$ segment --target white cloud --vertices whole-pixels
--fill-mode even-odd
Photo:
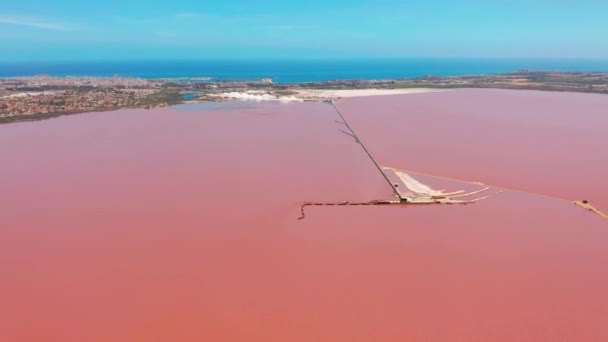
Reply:
[[[62,23],[52,21],[45,19],[25,16],[13,15],[8,15],[0,14],[0,24],[4,24],[24,26],[31,27],[48,30],[67,31],[71,30],[71,27]]]

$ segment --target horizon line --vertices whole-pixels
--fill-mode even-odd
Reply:
[[[0,63],[17,63],[21,64],[32,63],[77,63],[90,62],[94,63],[113,62],[216,62],[220,61],[235,62],[258,61],[335,61],[358,60],[495,60],[513,60],[568,61],[572,60],[599,61],[608,61],[608,57],[559,57],[549,56],[545,57],[539,56],[528,57],[518,56],[513,57],[487,56],[398,56],[394,57],[390,56],[381,56],[365,57],[361,56],[343,57],[257,57],[245,58],[231,57],[187,58],[180,57],[170,58],[111,58],[89,59],[90,58],[74,59],[69,58],[63,59],[50,59],[44,60],[32,59],[28,60],[22,59],[0,59]]]

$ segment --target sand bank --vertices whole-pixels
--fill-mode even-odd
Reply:
[[[414,89],[332,89],[291,89],[296,95],[283,96],[264,91],[227,92],[216,94],[210,94],[210,96],[226,99],[236,99],[245,100],[266,101],[297,102],[308,101],[321,101],[329,99],[356,97],[378,96],[387,95],[412,94],[447,91],[441,90],[425,88],[416,88]]]
[[[442,90],[426,88],[410,88],[408,89],[352,89],[334,90],[330,89],[326,90],[322,89],[309,89],[295,90],[298,94],[298,98],[308,99],[309,98],[338,98],[357,97],[376,96],[387,95],[410,94],[445,91],[447,90]]]
[[[225,99],[253,100],[256,101],[270,101],[293,102],[302,102],[303,100],[298,98],[294,96],[279,96],[270,94],[266,92],[261,92],[249,91],[247,92],[229,92],[217,94],[211,94],[211,96],[218,97]]]

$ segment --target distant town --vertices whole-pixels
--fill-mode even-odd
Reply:
[[[319,90],[433,88],[492,88],[582,92],[608,94],[608,73],[597,73],[539,72],[523,70],[513,73],[486,75],[440,77],[432,75],[409,79],[379,80],[343,80],[303,83],[273,83],[272,78],[265,78],[258,81],[216,81],[209,78],[147,79],[115,76],[111,77],[56,77],[45,75],[0,79],[0,123],[28,120],[33,120],[74,113],[113,110],[123,108],[145,108],[164,107],[175,104],[187,102],[220,101],[228,99],[223,95],[235,92],[252,92],[265,95],[265,99],[289,96],[304,101],[317,101],[323,100],[305,91],[319,89]]]

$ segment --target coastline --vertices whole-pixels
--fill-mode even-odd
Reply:
[[[332,99],[367,96],[376,96],[436,92],[471,88],[551,91],[608,94],[608,72],[553,72],[521,71],[516,73],[438,77],[431,75],[419,78],[375,80],[340,80],[317,82],[289,83],[274,83],[272,79],[266,78],[259,81],[247,81],[221,82],[203,78],[185,80],[181,79],[148,79],[121,77],[53,77],[44,75],[27,77],[0,78],[0,123],[37,120],[78,113],[114,110],[125,108],[142,108],[149,109],[183,103],[214,102],[238,99],[242,100],[296,102],[312,101],[325,102]]]

